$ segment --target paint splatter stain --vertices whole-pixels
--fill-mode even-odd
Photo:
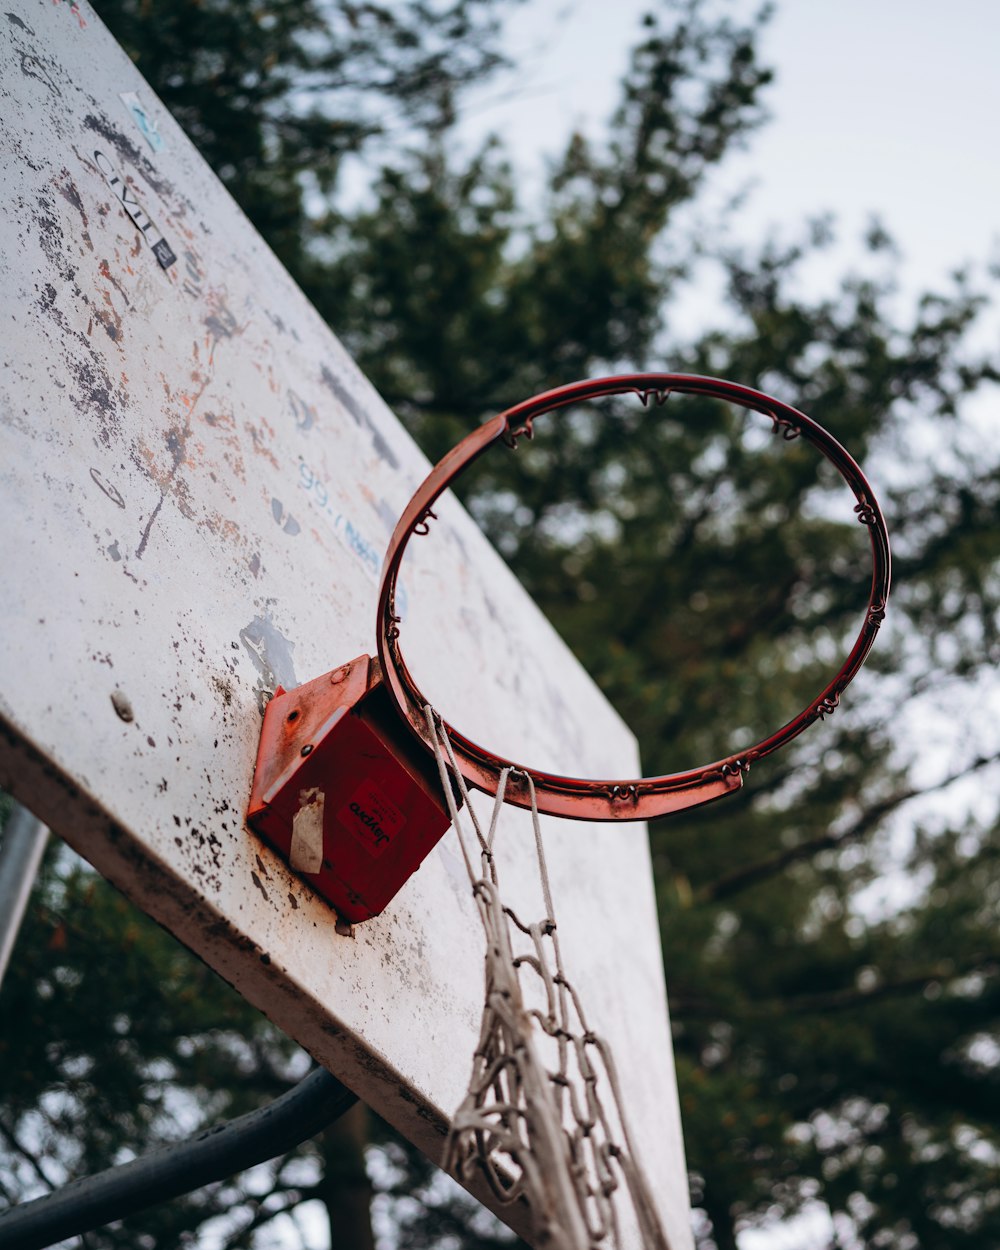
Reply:
[[[125,509],[125,502],[121,494],[114,485],[103,478],[99,471],[95,468],[90,468],[90,476],[93,481],[106,496],[121,509]]]
[[[130,701],[123,691],[116,689],[110,694],[111,702],[115,712],[122,721],[126,723],[131,723],[134,719],[134,711]]]
[[[22,52],[20,56],[20,66],[22,74],[27,77],[35,79],[40,82],[53,94],[61,97],[62,93],[43,64],[35,56]]]
[[[290,513],[286,511],[281,501],[276,498],[272,498],[271,503],[272,514],[276,523],[290,536],[294,536],[300,533],[301,527],[299,523]]]

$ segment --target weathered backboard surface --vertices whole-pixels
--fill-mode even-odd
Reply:
[[[382,916],[345,937],[335,934],[332,912],[243,825],[263,707],[277,682],[289,687],[374,648],[376,578],[389,530],[427,468],[421,456],[84,2],[9,0],[0,19],[0,285],[3,295],[0,431],[4,565],[0,781],[99,869],[433,1158],[465,1089],[482,1006],[481,931],[451,832]],[[466,515],[453,503],[405,570],[407,655],[426,688],[452,722],[506,754],[561,772],[632,776],[638,771],[634,741]],[[565,959],[594,1023],[616,1050],[638,1145],[675,1247],[690,1246],[685,1175],[645,828],[545,822]],[[517,909],[542,914],[525,815],[512,811],[500,855],[503,885]]]

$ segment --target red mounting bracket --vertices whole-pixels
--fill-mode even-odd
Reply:
[[[266,708],[247,821],[346,920],[359,923],[380,913],[447,830],[450,823],[435,762],[400,719],[385,690],[377,661],[365,655],[287,693],[280,686]]]

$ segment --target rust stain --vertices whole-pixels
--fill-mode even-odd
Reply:
[[[232,432],[236,432],[236,420],[233,413],[224,411],[218,412],[209,412],[203,413],[201,419],[209,425],[215,428]]]
[[[89,227],[89,220],[82,200],[68,169],[64,167],[60,172],[57,179],[53,180],[53,184],[58,193],[80,214],[84,228]]]
[[[90,252],[94,252],[94,245],[89,230],[89,219],[83,201],[68,169],[64,167],[56,179],[53,179],[52,184],[59,195],[79,214],[81,221],[81,228],[78,236],[84,243]]]
[[[208,529],[226,543],[236,543],[242,538],[242,529],[238,523],[231,519],[223,517],[217,512],[207,517],[204,523]]]
[[[120,340],[122,333],[122,316],[116,312],[109,294],[105,291],[102,295],[107,307],[106,309],[95,309],[93,316],[103,327],[109,338],[116,343]],[[93,317],[88,328],[88,335],[92,331]]]
[[[99,272],[104,279],[112,284],[120,294],[126,305],[130,305],[131,302],[127,293],[124,288],[111,271],[109,263],[107,259],[103,259],[100,264],[99,268]]]
[[[268,444],[273,439],[274,430],[265,419],[261,418],[258,426],[247,420],[244,427],[251,437],[254,453],[265,459],[276,469],[281,469],[279,460]]]

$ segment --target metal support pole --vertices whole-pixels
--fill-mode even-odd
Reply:
[[[269,1105],[202,1132],[194,1138],[65,1186],[63,1190],[14,1207],[0,1215],[0,1245],[5,1250],[39,1250],[230,1176],[285,1153],[320,1132],[357,1102],[357,1097],[324,1069],[316,1069],[290,1090]]]
[[[0,984],[4,977],[48,838],[49,831],[44,824],[22,806],[16,804],[0,838]]]

